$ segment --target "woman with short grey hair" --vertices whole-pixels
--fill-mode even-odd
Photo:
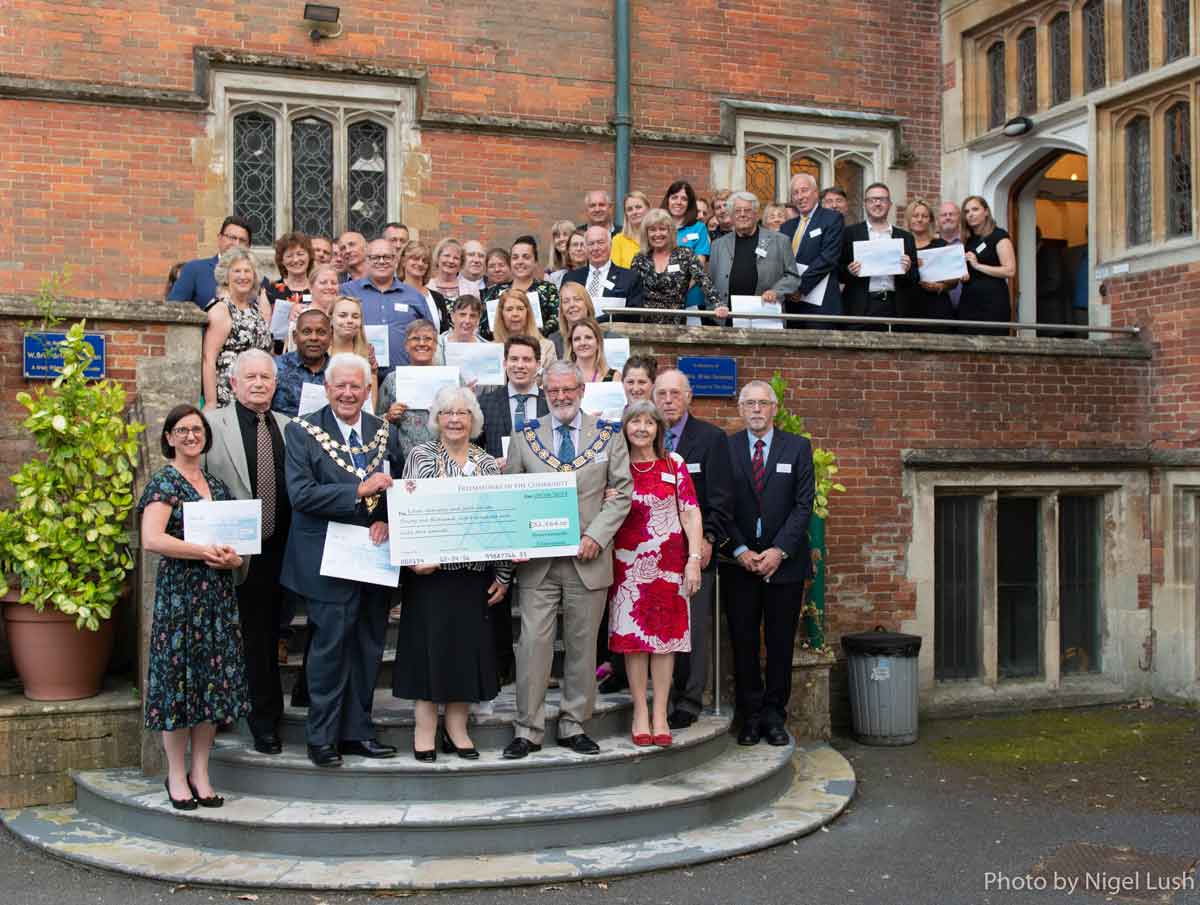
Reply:
[[[228,377],[238,353],[251,348],[257,348],[269,353],[274,347],[269,327],[270,308],[260,290],[259,273],[253,257],[246,249],[234,247],[221,254],[214,272],[218,296],[207,308],[208,320],[202,347],[202,387],[205,407],[214,408],[230,404],[234,400]]]

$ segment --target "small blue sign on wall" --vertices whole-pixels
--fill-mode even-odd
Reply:
[[[24,334],[23,355],[23,376],[27,379],[54,379],[60,374],[63,364],[63,359],[58,345],[66,339],[66,334],[59,332],[31,332]],[[86,332],[83,337],[93,348],[96,354],[84,372],[88,379],[102,379],[106,374],[105,338],[101,333]]]
[[[734,397],[737,393],[737,366],[735,358],[722,356],[697,356],[678,358],[678,369],[688,376],[695,397]]]

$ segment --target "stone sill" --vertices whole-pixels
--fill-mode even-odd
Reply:
[[[990,713],[1001,713],[1030,708],[1038,709],[1065,708],[1127,702],[1139,697],[1138,693],[1101,674],[1064,677],[1057,688],[1049,686],[1043,678],[1005,680],[992,687],[978,681],[938,682],[932,689],[922,689],[920,697],[920,718],[950,718]]]
[[[13,679],[0,683],[0,719],[7,719],[53,715],[79,715],[108,712],[141,711],[142,702],[128,678],[107,677],[103,691],[95,697],[71,701],[51,702],[30,700],[24,697],[20,681]]]
[[[158,324],[178,324],[204,326],[207,322],[207,314],[191,303],[170,303],[154,300],[98,299],[66,298],[56,303],[55,312],[65,320],[59,328],[65,328],[70,322],[82,319],[90,321],[113,321]],[[0,318],[24,318],[40,320],[42,313],[33,296],[0,294]]]
[[[1046,467],[1109,468],[1182,467],[1200,467],[1200,450],[1170,449],[1159,450],[1145,447],[1125,448],[1116,447],[1101,449],[1037,448],[933,449],[910,449],[902,451],[901,460],[906,467],[914,469],[983,468],[1018,468],[1022,469]]]

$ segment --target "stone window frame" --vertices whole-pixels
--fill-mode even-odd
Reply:
[[[210,103],[210,134],[215,152],[211,170],[220,180],[225,209],[233,211],[233,120],[237,114],[253,111],[270,116],[276,123],[275,167],[275,237],[255,237],[255,249],[261,254],[271,250],[274,240],[291,229],[292,182],[290,122],[308,116],[317,116],[334,126],[333,221],[334,237],[346,228],[348,129],[357,122],[370,121],[386,126],[388,167],[387,220],[400,220],[402,203],[401,183],[405,152],[416,142],[416,86],[369,79],[354,79],[232,69],[213,70]]]

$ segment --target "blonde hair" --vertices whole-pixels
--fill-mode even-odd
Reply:
[[[911,216],[913,212],[917,207],[921,207],[925,209],[929,215],[929,228],[931,235],[937,237],[937,230],[936,215],[931,205],[922,198],[919,198],[912,201],[906,206],[905,215],[906,225],[911,233]]]
[[[639,244],[643,254],[650,255],[651,249],[647,235],[648,229],[657,225],[665,225],[669,227],[668,234],[668,250],[673,250],[677,245],[677,231],[674,219],[669,212],[661,208],[654,208],[647,212],[644,216],[638,237]]]
[[[540,342],[543,338],[537,326],[534,311],[529,299],[525,292],[517,289],[509,288],[499,295],[497,306],[496,322],[493,326],[494,342],[505,343],[510,336],[517,335],[531,336]],[[525,319],[523,327],[515,333],[510,333],[504,320],[503,313],[505,301],[520,301],[525,311]]]
[[[358,333],[355,337],[352,353],[368,360],[371,346],[366,337],[363,316],[362,305],[360,300],[351,296],[338,296],[334,302],[333,311],[331,317],[331,352],[333,346],[337,341],[336,331],[332,328],[337,307],[343,303],[351,303],[355,305],[360,317],[360,325]]]
[[[570,237],[575,230],[575,224],[569,220],[562,219],[554,222],[550,229],[550,239],[548,245],[551,251],[550,270],[570,269],[570,264],[567,258],[566,245],[563,252],[559,252],[554,240],[558,235],[566,235],[569,244]]]
[[[647,196],[641,191],[634,190],[629,192],[623,200],[622,207],[623,222],[622,233],[628,238],[638,242],[639,235],[635,235],[631,230],[631,226],[628,218],[624,216],[624,209],[629,199],[633,198],[641,201],[647,209],[647,212],[653,208]]]
[[[564,336],[564,351],[566,359],[577,364],[573,342],[573,335],[576,330],[582,327],[591,330],[597,342],[597,350],[595,360],[595,372],[601,375],[601,380],[610,369],[606,360],[604,351],[603,332],[597,321],[591,316],[575,323]]]
[[[410,258],[419,256],[423,257],[427,265],[423,284],[427,285],[433,275],[434,265],[434,258],[429,246],[419,240],[410,240],[402,247],[399,263],[400,279],[404,281],[404,264]]]
[[[559,330],[564,339],[564,349],[566,344],[569,326],[562,305],[563,292],[569,287],[573,287],[579,291],[583,298],[586,311],[585,318],[595,319],[596,314],[593,300],[584,285],[573,281],[564,281],[559,291]]]

